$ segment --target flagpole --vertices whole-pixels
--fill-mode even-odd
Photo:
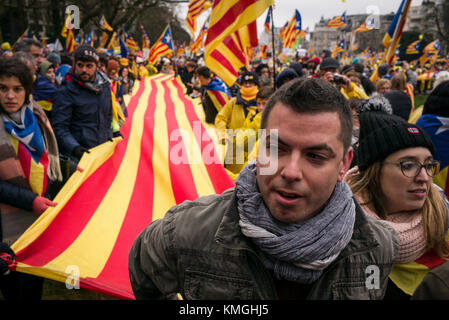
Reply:
[[[270,6],[271,16],[271,25],[272,43],[272,49],[273,67],[273,86],[275,86],[276,74],[276,67],[275,50],[275,46],[274,27],[274,21],[273,6]]]

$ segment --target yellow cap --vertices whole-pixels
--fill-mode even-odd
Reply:
[[[11,50],[11,46],[9,42],[3,42],[1,45],[1,49],[4,50]]]

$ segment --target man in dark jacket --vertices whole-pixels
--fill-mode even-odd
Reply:
[[[53,106],[52,123],[58,142],[61,153],[80,159],[84,153],[90,149],[107,141],[112,138],[112,131],[111,127],[112,119],[112,102],[110,84],[106,75],[98,70],[99,56],[95,49],[88,45],[81,45],[76,50],[74,55],[75,61],[74,67],[68,72],[62,85],[58,90],[54,100]]]
[[[137,237],[129,254],[130,281],[136,299],[160,299],[175,298],[178,292],[185,299],[382,299],[398,248],[398,240],[392,228],[365,215],[343,179],[353,157],[351,145],[352,127],[352,113],[345,98],[329,83],[322,80],[299,78],[291,81],[279,89],[270,97],[262,114],[261,126],[264,130],[260,139],[258,158],[246,165],[236,180],[236,186],[220,195],[212,195],[183,203],[170,209],[163,219],[154,221]]]

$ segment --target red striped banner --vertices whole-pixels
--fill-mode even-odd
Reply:
[[[125,139],[115,139],[90,150],[90,154],[85,154],[78,165],[85,171],[75,172],[55,199],[59,206],[49,209],[14,243],[13,248],[17,255],[17,271],[29,273],[67,283],[77,278],[81,287],[124,299],[133,299],[128,273],[128,254],[135,238],[151,221],[162,218],[169,208],[186,200],[193,200],[204,195],[220,193],[234,185],[232,179],[228,176],[216,151],[216,138],[203,121],[204,117],[200,103],[184,95],[185,89],[180,81],[171,75],[158,75],[139,82],[128,104],[129,117],[121,131]],[[172,150],[185,150],[181,156]],[[196,162],[195,154],[200,156]]]

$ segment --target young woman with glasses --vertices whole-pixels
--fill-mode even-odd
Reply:
[[[389,289],[386,294],[386,299],[410,298],[426,273],[449,258],[449,245],[445,238],[448,227],[448,204],[442,190],[432,182],[432,178],[438,174],[440,164],[433,159],[434,147],[429,137],[420,127],[411,124],[391,114],[391,107],[384,98],[369,99],[361,105],[359,113],[360,131],[358,150],[358,165],[347,173],[346,180],[358,201],[367,215],[383,221],[395,230],[399,244],[395,267],[390,275]]]

